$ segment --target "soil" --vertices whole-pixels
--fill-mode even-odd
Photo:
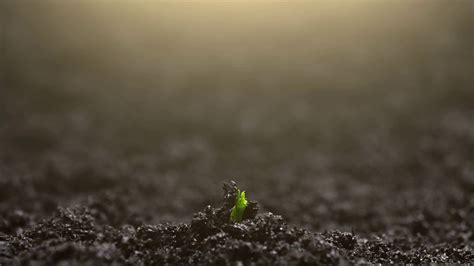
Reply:
[[[169,97],[158,104],[126,104],[117,98],[109,100],[117,102],[98,104],[89,98],[81,99],[69,92],[22,97],[22,91],[4,93],[2,100],[0,136],[0,265],[104,264],[157,265],[168,264],[247,265],[406,263],[474,263],[474,245],[474,108],[471,93],[465,94],[449,92],[425,94],[417,98],[412,91],[378,97],[377,104],[367,95],[335,95],[311,92],[299,92],[273,98],[255,95],[255,100],[216,105],[214,98],[193,96],[189,101],[180,96],[172,102]],[[228,221],[237,185],[229,180],[237,181],[240,189],[245,190],[250,203],[240,224]],[[403,98],[403,105],[393,100]],[[224,182],[224,196],[220,189]]]

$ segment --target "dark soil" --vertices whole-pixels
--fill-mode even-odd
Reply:
[[[216,99],[192,98],[202,104],[196,107],[182,98],[177,102],[166,99],[151,112],[134,105],[123,109],[100,107],[91,101],[57,94],[51,105],[47,101],[51,96],[36,95],[25,100],[20,90],[3,96],[0,130],[0,264],[131,264],[135,265],[186,264],[324,264],[371,263],[474,263],[474,152],[474,108],[471,94],[433,93],[416,98],[412,92],[401,92],[397,97],[406,97],[403,105],[390,104],[396,95],[380,95],[376,104],[365,95],[326,95],[301,92],[275,98],[267,97],[248,102],[246,98],[229,106],[213,105]],[[223,181],[235,179],[252,202],[242,223],[229,223],[229,216],[235,188],[230,182],[224,186],[223,201],[220,188]],[[237,111],[251,113],[234,118]]]
[[[465,263],[472,262],[474,255],[470,247],[464,244],[472,237],[469,232],[451,231],[455,238],[453,242],[434,245],[425,243],[421,234],[415,237],[404,234],[365,238],[356,235],[352,232],[328,231],[316,233],[294,226],[288,225],[282,217],[268,212],[258,214],[258,204],[250,201],[242,223],[229,223],[229,216],[234,200],[237,187],[233,182],[224,185],[224,199],[223,206],[219,208],[206,207],[203,211],[196,213],[190,223],[174,224],[165,223],[155,225],[145,224],[111,227],[106,203],[98,203],[57,210],[51,217],[36,224],[16,235],[2,235],[2,263],[22,263],[41,262],[47,264],[56,264],[64,261],[82,263],[117,263],[154,265],[159,264],[229,264],[233,263],[282,264],[329,264],[352,263],[409,263],[446,262]],[[428,230],[429,222],[422,216],[412,223],[413,230],[425,234]],[[19,211],[7,220],[12,225],[26,224],[31,218]]]

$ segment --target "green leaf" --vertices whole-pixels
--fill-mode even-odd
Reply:
[[[239,223],[242,221],[243,216],[244,212],[247,207],[247,201],[245,195],[245,191],[240,192],[240,190],[237,190],[235,204],[231,211],[230,218],[231,221]]]

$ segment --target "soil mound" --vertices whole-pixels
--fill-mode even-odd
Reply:
[[[211,264],[215,265],[230,264],[238,265],[254,263],[261,264],[329,264],[352,263],[442,263],[450,262],[467,263],[474,261],[474,253],[468,248],[460,249],[448,244],[434,245],[426,245],[417,238],[401,236],[387,236],[366,238],[347,232],[331,231],[316,233],[287,224],[281,216],[267,212],[258,214],[258,204],[250,200],[241,224],[228,221],[237,188],[235,182],[224,183],[223,205],[217,209],[207,205],[201,212],[195,213],[190,223],[178,224],[156,224],[125,225],[118,228],[106,224],[106,215],[100,212],[106,208],[97,208],[97,202],[90,206],[76,206],[58,209],[53,216],[29,227],[22,232],[15,235],[0,234],[0,264],[4,265],[28,263],[50,264],[67,263],[94,264],[112,263],[137,265],[188,264]],[[24,222],[29,219],[23,216]],[[18,214],[17,221],[22,216]]]

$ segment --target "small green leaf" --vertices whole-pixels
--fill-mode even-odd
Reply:
[[[236,222],[238,223],[242,221],[243,215],[245,210],[247,206],[247,201],[245,195],[245,191],[240,192],[240,190],[237,190],[235,204],[231,211],[230,218],[231,221]]]

